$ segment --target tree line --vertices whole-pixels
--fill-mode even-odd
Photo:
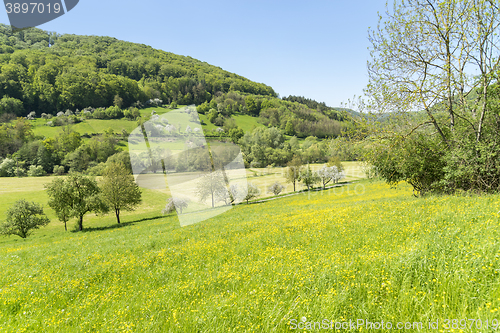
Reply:
[[[127,139],[129,133],[114,133],[112,129],[106,130],[103,134],[85,138],[79,133],[73,130],[68,126],[63,126],[63,131],[54,137],[35,137],[30,121],[24,118],[19,118],[11,123],[0,124],[0,177],[29,176],[43,176],[47,174],[55,174],[59,175],[69,172],[84,172],[94,175],[101,175],[107,160],[124,163],[131,171],[129,154],[120,147],[120,140]]]
[[[232,119],[230,117],[234,114],[247,114],[252,116],[259,117],[259,122],[269,127],[277,127],[284,131],[287,135],[300,137],[315,136],[321,138],[340,136],[342,131],[350,127],[350,116],[345,111],[327,107],[322,107],[323,104],[317,103],[310,103],[314,108],[295,100],[291,101],[287,98],[281,99],[275,97],[265,96],[260,96],[244,93],[237,91],[233,91],[223,94],[219,94],[210,100],[201,104],[197,107],[197,111],[201,114],[205,114],[210,122],[217,126],[231,126]]]
[[[7,98],[3,103],[16,105],[14,109],[18,116],[24,116],[30,112],[55,114],[59,111],[113,106],[115,96],[119,96],[123,101],[123,106],[127,108],[138,101],[142,103],[155,98],[161,99],[167,104],[174,102],[178,104],[200,104],[211,99],[217,92],[240,91],[258,95],[277,96],[272,88],[263,84],[254,82],[192,58],[157,50],[145,45],[126,42],[108,37],[61,35],[34,28],[13,32],[9,26],[0,24],[0,99]],[[5,108],[0,107],[0,115]]]
[[[98,183],[95,178],[77,173],[71,173],[65,178],[56,178],[50,183],[45,185],[49,200],[48,204],[54,211],[57,217],[64,225],[66,230],[69,219],[76,218],[79,232],[83,230],[83,219],[85,214],[89,212],[104,213],[111,211],[115,214],[118,223],[120,223],[120,213],[124,210],[133,210],[141,201],[142,193],[129,170],[123,163],[109,163],[103,174],[102,180]],[[51,223],[46,216],[40,204],[22,199],[15,202],[7,211],[7,220],[0,225],[0,233],[4,235],[16,235],[26,239],[34,230]]]
[[[100,214],[115,213],[118,225],[120,222],[120,213],[124,210],[134,210],[142,201],[142,193],[128,167],[124,163],[109,161],[99,182],[93,177],[74,172],[70,173],[66,178],[54,178],[51,183],[44,184],[49,198],[48,204],[54,211],[59,221],[63,223],[66,231],[68,221],[72,218],[76,218],[78,231],[82,231],[84,227],[83,223],[85,215],[90,212]],[[217,203],[223,201],[227,206],[232,204],[236,201],[248,201],[261,195],[260,188],[249,182],[245,191],[239,186],[235,184],[229,184],[223,168],[213,171],[211,167],[204,176],[199,179],[196,188],[196,192],[202,202],[208,199],[212,207]],[[50,223],[40,204],[22,199],[15,202],[7,211],[7,218],[0,226],[0,234],[8,236],[15,235],[26,239],[33,231]],[[344,178],[343,166],[339,158],[331,158],[329,162],[319,170],[314,173],[309,165],[305,166],[299,156],[295,156],[288,164],[285,175],[286,181],[292,183],[295,191],[297,182],[302,182],[309,189],[319,182],[324,190],[329,182],[335,183]],[[190,202],[181,198],[170,198],[162,212],[169,213],[176,211],[180,214],[187,208]],[[268,193],[279,195],[285,187],[278,182],[276,182],[268,187]]]

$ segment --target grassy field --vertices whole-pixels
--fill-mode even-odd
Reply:
[[[249,115],[245,115],[239,114],[241,115],[235,115],[231,118],[234,118],[237,126],[241,128],[246,132],[252,132],[254,128],[261,127],[266,127],[262,124],[261,124],[257,121],[258,119],[257,117],[253,117]]]
[[[104,133],[104,130],[113,129],[115,133],[121,133],[124,128],[129,133],[137,127],[137,122],[124,118],[122,119],[114,119],[110,120],[98,119],[87,119],[80,123],[71,125],[71,128],[81,134],[95,134]],[[33,125],[33,131],[35,135],[46,137],[54,137],[58,134],[63,131],[63,126],[57,126],[53,127],[45,125],[49,120],[38,118],[29,122]],[[245,132],[249,132],[258,127],[265,127],[256,120],[259,118],[246,115],[239,114],[233,116],[237,125],[242,128]],[[140,110],[140,114],[145,117],[151,116],[152,111],[155,111],[159,116],[172,110],[171,109],[160,107],[149,107]],[[199,113],[199,120],[205,124],[200,127],[207,133],[211,132],[218,127],[209,122],[207,116]],[[175,119],[171,119],[173,125],[177,127],[177,123]]]
[[[393,190],[381,182],[363,180],[351,185],[326,191],[305,193],[257,204],[240,205],[217,217],[181,229],[175,216],[162,217],[151,210],[160,200],[158,192],[147,194],[150,210],[144,207],[134,214],[127,215],[126,223],[119,227],[108,217],[85,217],[85,226],[93,227],[84,232],[64,232],[62,225],[55,223],[26,239],[0,237],[0,332],[286,332],[300,321],[304,324],[326,320],[337,322],[364,320],[396,324],[400,322],[422,323],[423,331],[429,331],[427,322],[439,320],[439,330],[445,332],[446,319],[482,319],[483,330],[464,328],[463,332],[488,332],[499,317],[500,300],[499,243],[500,195],[469,197],[434,196],[414,198],[410,186],[402,185]],[[28,195],[38,179],[27,178],[26,182],[2,183],[1,201],[12,195]],[[458,332],[462,323],[449,321],[449,326]]]
[[[276,167],[274,168],[251,168],[247,169],[247,181],[257,185],[261,191],[260,198],[269,196],[273,194],[267,193],[268,187],[277,181],[278,182],[285,186],[285,188],[282,193],[293,193],[293,184],[287,182],[285,175],[286,167]],[[343,162],[346,177],[341,182],[348,182],[366,178],[362,165],[358,162]],[[325,164],[311,164],[311,169],[315,171],[320,169]],[[307,187],[301,183],[296,183],[296,191],[307,189]],[[330,182],[327,186],[334,185]]]

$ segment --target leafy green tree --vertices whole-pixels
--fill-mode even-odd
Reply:
[[[261,193],[260,189],[254,184],[250,182],[247,185],[247,193],[245,197],[243,199],[247,201],[247,205],[249,201],[250,200],[259,196]]]
[[[237,127],[238,128],[233,128],[229,131],[229,135],[233,143],[238,143],[239,139],[243,137],[244,136],[244,132],[241,128]]]
[[[106,163],[109,164],[115,163],[124,165],[131,174],[132,172],[132,168],[131,164],[130,155],[128,151],[122,151],[112,155],[107,158]],[[167,156],[171,158],[171,155]]]
[[[27,175],[31,177],[36,177],[45,176],[46,174],[46,173],[42,166],[39,166],[31,165],[28,170]]]
[[[104,171],[102,180],[100,184],[102,198],[105,204],[114,210],[118,223],[120,223],[120,219],[119,215],[121,210],[133,210],[135,206],[141,203],[141,190],[135,182],[134,178],[129,169],[124,164],[110,163]]]
[[[33,128],[30,122],[24,118],[17,118],[13,125],[14,134],[14,138],[19,141],[25,143],[30,141],[34,138]]]
[[[37,150],[36,163],[38,165],[42,167],[45,172],[45,173],[49,173],[53,171],[54,164],[54,160],[50,151],[42,144],[40,144]]]
[[[5,158],[0,164],[0,177],[12,177],[16,175],[15,173],[16,169],[16,161],[12,159],[8,158]]]
[[[121,109],[121,108],[123,104],[123,97],[122,99],[119,95],[115,95],[114,98],[114,105],[120,109]]]
[[[53,182],[48,185],[47,189],[51,188],[48,193],[51,200],[56,200],[64,195],[67,195],[67,202],[70,217],[76,217],[78,220],[78,227],[79,231],[83,231],[83,218],[86,213],[91,212],[107,212],[109,209],[100,198],[100,189],[95,179],[75,173],[71,173],[64,182],[68,182],[63,187],[57,186],[57,183]],[[61,188],[65,189],[63,193]]]
[[[87,169],[91,161],[91,157],[90,155],[88,146],[84,145],[79,147],[74,151],[68,154],[62,163],[68,167],[70,172],[81,172]]]
[[[49,197],[48,205],[55,211],[56,215],[61,222],[64,223],[65,231],[67,231],[67,223],[72,216],[72,210],[73,201],[72,203],[73,198],[72,194],[73,190],[70,183],[66,181],[62,178],[56,178],[49,184],[45,185],[46,190]],[[63,168],[61,172],[64,172],[64,168],[61,166],[55,166],[55,168]],[[59,173],[59,169],[55,169],[53,173]]]
[[[299,141],[298,140],[296,136],[292,136],[289,141],[290,147],[292,152],[297,153],[297,151],[300,147]]]
[[[290,135],[295,135],[295,128],[293,123],[292,120],[288,120],[285,127],[285,134]]]
[[[216,109],[210,109],[208,113],[207,112],[207,116],[208,120],[212,123],[215,123],[216,118],[217,120],[218,114],[218,113]]]
[[[260,110],[257,103],[253,97],[249,96],[248,95],[245,99],[245,103],[246,107],[248,113],[255,116],[256,115],[258,115]]]
[[[339,157],[337,156],[332,156],[328,161],[327,166],[332,167],[330,166],[334,166],[337,168],[338,172],[340,172],[344,171],[344,167]]]
[[[64,166],[55,165],[52,172],[56,175],[60,175],[64,174],[65,170]]]
[[[318,173],[313,172],[309,165],[300,172],[299,177],[299,181],[306,185],[308,190],[314,186],[314,184],[318,183],[320,180],[317,174]]]
[[[24,110],[23,102],[20,100],[6,96],[3,96],[1,100],[0,101],[0,115],[6,113],[11,113],[20,116],[23,114]]]
[[[408,122],[402,126],[388,127],[384,133],[374,130],[367,144],[373,147],[368,156],[380,175],[389,183],[407,181],[421,194],[431,191],[440,192],[452,192],[458,189],[491,192],[500,190],[500,175],[497,162],[500,151],[498,147],[498,121],[496,97],[491,92],[496,88],[500,54],[500,7],[493,1],[474,0],[456,1],[407,1],[399,0],[393,2],[393,8],[389,11],[386,19],[381,18],[377,29],[370,32],[371,58],[368,65],[370,81],[366,91],[372,108],[384,112],[400,111]]]
[[[44,145],[45,143],[47,149],[54,151],[58,155],[61,160],[69,153],[73,152],[82,144],[82,140],[80,134],[74,131],[69,127],[64,127],[62,132],[56,136],[55,140],[47,140],[49,139],[44,140]]]
[[[178,214],[182,214],[183,209],[187,208],[189,203],[189,201],[185,199],[181,198],[169,198],[165,207],[162,211],[162,214],[168,214],[173,212],[179,210]]]
[[[300,177],[300,173],[302,169],[303,165],[301,158],[299,156],[295,155],[292,160],[288,162],[287,167],[285,173],[285,177],[287,181],[293,184],[293,189],[295,193],[296,190],[296,182],[299,181]]]
[[[29,202],[23,199],[22,199],[15,202],[7,211],[6,215],[7,217],[5,222],[0,226],[0,233],[4,235],[16,235],[26,239],[32,232],[32,230],[37,229],[50,223],[50,221],[44,213],[42,206],[34,202]]]

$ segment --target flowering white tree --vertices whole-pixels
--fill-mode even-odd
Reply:
[[[278,195],[286,188],[282,184],[276,181],[276,182],[271,185],[268,189],[268,193],[275,193],[273,194]]]
[[[343,172],[338,169],[337,166],[323,166],[321,169],[316,172],[323,185],[323,189],[331,180],[334,183],[336,183],[341,179],[345,177]]]
[[[332,166],[328,167],[329,166],[323,166],[319,171],[318,169],[317,174],[322,183],[324,189],[329,182],[333,180],[335,182],[334,177],[335,179],[337,172],[338,174],[338,170],[336,166]]]
[[[189,201],[186,199],[175,197],[171,197],[173,198],[169,198],[165,207],[162,211],[163,214],[167,214],[176,211],[178,211],[178,213],[182,214],[183,209],[187,208]]]
[[[217,193],[216,194],[217,199],[219,199],[219,201],[224,201],[226,205],[229,205],[239,198],[240,194],[240,190],[237,184],[234,184],[230,185],[228,190],[222,190]]]
[[[243,199],[247,201],[247,205],[249,200],[259,196],[261,193],[260,189],[254,184],[252,183],[248,183],[247,188],[247,193],[245,197]]]
[[[201,180],[198,182],[197,191],[198,195],[203,202],[206,198],[210,198],[212,207],[214,207],[216,202],[220,201],[224,201],[227,195],[227,190],[222,171],[218,170],[216,171],[208,173],[199,179]]]

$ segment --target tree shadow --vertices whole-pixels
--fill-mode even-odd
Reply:
[[[146,221],[155,220],[165,217],[169,215],[160,215],[156,216],[144,218],[143,218],[131,221],[123,222],[119,223],[121,224],[116,223],[111,225],[99,227],[87,227],[80,231],[76,229],[77,226],[75,225],[75,229],[71,230],[72,233],[84,232],[82,233],[91,232],[109,230],[122,228],[135,225],[137,223]]]

